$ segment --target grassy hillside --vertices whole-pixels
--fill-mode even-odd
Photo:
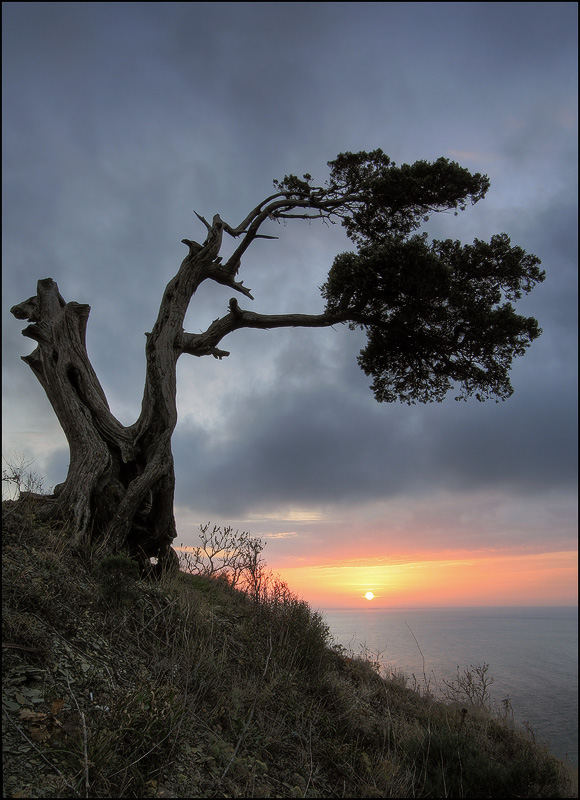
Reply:
[[[404,678],[382,679],[371,662],[351,657],[332,645],[324,620],[284,586],[272,580],[258,603],[220,579],[178,574],[154,584],[139,579],[128,560],[86,547],[70,550],[68,530],[36,523],[33,503],[3,503],[3,671],[4,797],[508,797],[548,798],[577,796],[562,764],[504,722],[476,706],[440,703],[406,687]]]

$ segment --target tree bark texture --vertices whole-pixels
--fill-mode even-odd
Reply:
[[[105,395],[89,360],[84,342],[90,306],[64,301],[55,282],[48,278],[38,282],[37,295],[10,309],[16,317],[31,322],[22,334],[38,342],[34,353],[22,358],[31,368],[43,387],[67,438],[70,451],[69,471],[65,482],[55,487],[54,494],[38,502],[39,513],[44,516],[61,516],[70,521],[77,537],[106,537],[114,548],[126,546],[145,563],[153,556],[162,561],[170,558],[169,547],[175,535],[173,516],[173,465],[170,444],[170,427],[176,416],[167,409],[156,425],[159,435],[140,429],[136,426],[125,427],[111,413]]]

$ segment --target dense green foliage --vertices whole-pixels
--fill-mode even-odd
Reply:
[[[511,245],[506,234],[494,236],[489,244],[476,239],[472,246],[449,240],[428,242],[424,233],[407,238],[393,237],[379,245],[362,247],[357,254],[349,252],[337,255],[323,291],[328,311],[349,308],[364,319],[359,325],[367,330],[368,342],[359,357],[359,363],[367,375],[375,377],[372,388],[378,401],[441,401],[454,384],[460,385],[462,399],[474,394],[479,401],[492,397],[504,399],[512,394],[509,372],[514,356],[522,355],[531,342],[541,334],[536,320],[518,315],[508,300],[515,299],[543,278],[537,266],[538,259]]]
[[[457,399],[505,399],[513,393],[509,375],[514,357],[521,356],[541,331],[535,318],[518,315],[512,304],[545,278],[538,258],[511,244],[506,233],[494,235],[488,243],[477,239],[469,246],[453,240],[429,241],[427,234],[418,232],[431,213],[462,210],[486,197],[490,180],[442,157],[432,163],[420,161],[398,167],[379,149],[371,152],[343,153],[330,163],[330,178],[325,187],[311,187],[311,176],[287,176],[274,184],[297,204],[320,210],[320,216],[339,219],[357,249],[337,255],[322,290],[328,315],[367,330],[367,344],[359,356],[360,367],[374,379],[371,387],[378,401],[428,402],[441,401],[452,388],[460,390]]]
[[[468,201],[474,204],[484,197],[490,185],[487,177],[477,173],[473,175],[465,168],[445,158],[440,158],[432,163],[422,160],[399,167],[380,149],[371,152],[345,153],[328,163],[331,169],[329,187],[331,191],[358,193],[365,201],[352,206],[343,223],[350,238],[359,245],[374,245],[392,236],[405,236],[417,229],[431,212],[455,209],[464,210]]]
[[[377,664],[333,645],[323,618],[280,582],[268,577],[253,597],[232,587],[228,579],[178,573],[154,585],[138,578],[130,563],[93,546],[70,551],[70,532],[56,526],[38,525],[32,503],[3,504],[3,631],[4,797],[383,797],[530,798],[575,796],[563,765],[509,723],[468,700],[478,698],[472,684],[462,702],[440,702],[426,691],[411,690],[401,675],[380,676]]]

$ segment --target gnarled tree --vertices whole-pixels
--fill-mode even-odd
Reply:
[[[39,514],[62,514],[72,520],[79,536],[104,537],[116,548],[127,548],[145,564],[154,558],[165,564],[176,558],[170,546],[176,534],[174,518],[174,468],[170,441],[177,421],[176,394],[176,364],[181,355],[224,357],[230,354],[219,346],[225,337],[240,328],[325,327],[343,323],[366,330],[368,342],[359,357],[360,367],[373,378],[372,389],[378,401],[424,402],[441,399],[455,386],[459,398],[505,399],[513,392],[508,375],[514,356],[521,355],[541,332],[535,319],[517,315],[511,303],[545,278],[538,258],[511,244],[505,233],[463,247],[457,240],[431,241],[417,230],[432,212],[462,209],[484,198],[490,181],[444,158],[397,167],[382,151],[341,154],[329,163],[330,177],[324,186],[313,186],[310,175],[290,176],[274,182],[275,192],[256,206],[239,225],[233,227],[216,214],[210,223],[197,214],[207,233],[204,243],[183,239],[188,251],[176,275],[166,285],[155,326],[146,336],[146,377],[141,412],[134,424],[125,427],[114,417],[86,352],[85,336],[90,306],[64,301],[53,279],[39,280],[36,295],[10,309],[14,315],[31,323],[22,333],[38,343],[33,353],[24,357],[46,392],[70,445],[70,463],[67,479],[39,503]],[[260,314],[242,308],[235,298],[229,299],[229,311],[198,334],[184,332],[183,323],[191,300],[202,281],[213,280],[252,300],[252,294],[237,277],[246,251],[257,238],[277,238],[260,233],[267,220],[317,220],[341,223],[357,249],[337,255],[321,292],[326,304],[321,314]],[[219,255],[224,233],[240,242],[226,261]]]

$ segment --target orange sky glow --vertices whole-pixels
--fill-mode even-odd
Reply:
[[[577,605],[577,552],[565,551],[550,553],[511,555],[488,553],[448,553],[421,557],[414,554],[410,559],[352,559],[276,569],[275,565],[267,565],[286,582],[291,590],[314,607],[321,608],[464,606],[508,606]],[[371,601],[364,594],[370,591],[375,595]]]

